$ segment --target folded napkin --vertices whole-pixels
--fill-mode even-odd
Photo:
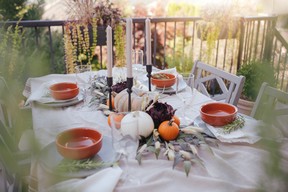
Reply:
[[[45,191],[50,192],[56,192],[54,191],[60,192],[64,192],[68,191],[75,192],[93,192],[98,191],[113,192],[114,189],[118,182],[123,171],[120,167],[116,166],[117,167],[110,167],[102,170],[90,176],[89,176],[84,179],[72,179],[61,182],[56,184],[52,186]]]
[[[245,122],[243,127],[229,133],[225,133],[223,132],[223,128],[219,127],[214,127],[208,124],[206,124],[207,128],[214,134],[214,136],[222,142],[232,143],[237,142],[241,142],[253,144],[260,140],[259,132],[258,130],[259,126],[263,125],[262,122],[256,120],[248,117],[248,118],[243,117],[245,118]]]
[[[42,84],[41,84],[37,90],[32,92],[31,94],[26,101],[25,106],[29,104],[34,101],[37,101],[43,103],[55,102],[57,100],[53,99],[50,95],[49,88],[52,84],[58,83],[57,82],[53,80],[51,81],[46,82]]]

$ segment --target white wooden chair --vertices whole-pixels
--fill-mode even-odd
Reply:
[[[212,98],[217,101],[221,101],[232,104],[236,106],[240,97],[244,85],[245,77],[243,76],[238,76],[212,66],[206,64],[200,61],[196,61],[192,69],[191,73],[193,73],[195,78],[195,83],[194,87],[199,91],[207,96]],[[216,93],[216,88],[218,89]]]
[[[288,126],[287,128],[288,121],[287,116],[288,118],[288,93],[269,86],[268,83],[264,82],[261,87],[259,91],[258,95],[251,113],[251,116],[256,119],[260,119],[267,123],[271,124],[278,128],[279,128],[283,131],[288,135]]]

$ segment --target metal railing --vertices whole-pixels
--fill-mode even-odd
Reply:
[[[266,59],[273,61],[277,72],[277,79],[282,90],[287,90],[287,48],[287,42],[275,28],[277,16],[267,16],[263,17],[247,17],[235,18],[238,22],[238,35],[229,39],[218,39],[213,43],[213,47],[209,49],[209,41],[201,38],[197,32],[200,17],[179,17],[151,18],[152,34],[152,63],[159,68],[176,67],[180,70],[187,70],[191,69],[195,60],[201,60],[219,68],[221,68],[232,73],[236,73],[237,69],[245,62],[255,59],[263,60]],[[55,31],[63,38],[64,26],[67,21],[63,20],[53,21],[45,21],[20,21],[19,25],[23,31],[29,30],[33,31],[35,37],[33,43],[40,48],[41,39],[48,39],[49,52],[50,56],[51,73],[58,73],[56,63],[62,63],[65,67],[65,60],[59,61],[59,59],[56,60],[55,55],[59,46],[55,46],[53,42],[54,41]],[[133,48],[137,49],[141,49],[145,52],[145,18],[133,18],[134,40]],[[98,45],[97,54],[98,55],[100,68],[105,67],[106,45]],[[18,22],[10,22],[0,23],[0,28],[4,25],[16,25]],[[29,44],[24,45],[29,46]]]
[[[274,65],[274,67],[276,70],[276,74],[277,74],[276,78],[280,89],[285,91],[288,92],[288,39],[284,39],[284,38],[276,28],[274,30],[274,36],[271,43],[272,47],[271,55],[272,59],[271,59]]]

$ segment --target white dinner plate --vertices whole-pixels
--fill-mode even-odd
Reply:
[[[83,96],[80,96],[80,94],[74,98],[66,100],[54,100],[50,102],[44,102],[36,101],[36,103],[37,103],[44,106],[55,107],[63,107],[70,106],[80,103],[82,100],[83,102]]]
[[[97,162],[103,162],[103,165],[96,167],[98,168],[88,169],[83,169],[73,172],[65,172],[61,171],[61,172],[55,170],[57,167],[61,162],[66,160],[65,158],[58,153],[55,142],[53,142],[46,146],[40,153],[40,164],[47,172],[55,174],[62,177],[75,178],[86,177],[93,174],[98,171],[108,167],[112,165],[114,163],[119,160],[120,156],[120,154],[115,151],[112,146],[112,139],[106,136],[103,136],[102,145],[102,147],[100,151],[95,156],[90,159]]]
[[[153,86],[155,91],[166,94],[172,94],[176,93],[177,90],[176,83],[174,85],[168,88],[158,88],[154,86]],[[186,82],[181,78],[180,79],[178,85],[178,92],[180,92],[184,90],[187,86]]]
[[[215,138],[216,138],[214,134],[210,131],[206,124],[201,118],[201,116],[197,116],[194,121],[194,125],[198,127],[200,127],[204,129],[204,133],[209,136]]]

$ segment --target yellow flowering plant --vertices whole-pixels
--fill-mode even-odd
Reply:
[[[95,69],[100,67],[95,65],[97,65],[97,45],[106,45],[105,30],[107,25],[109,25],[113,28],[114,32],[115,48],[116,65],[120,66],[124,65],[125,58],[124,48],[125,46],[123,24],[121,17],[122,15],[121,10],[116,7],[108,0],[95,1],[91,0],[66,0],[69,9],[70,14],[69,21],[67,21],[64,27],[64,43],[65,51],[66,67],[67,73],[74,73],[74,69],[76,65],[92,65]],[[104,32],[100,33],[100,29],[104,29]]]

